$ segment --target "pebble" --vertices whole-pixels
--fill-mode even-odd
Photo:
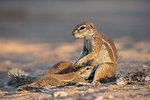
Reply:
[[[107,96],[111,99],[115,97],[112,95]]]
[[[59,97],[57,96],[63,97],[68,95],[69,94],[63,91],[57,91],[59,92],[55,92],[54,95],[53,93],[54,97]]]
[[[149,66],[144,64],[143,63],[143,67],[146,68]]]
[[[96,90],[93,89],[89,89],[86,91],[90,92],[94,92]]]
[[[146,76],[145,80],[148,81],[150,80],[150,77]]]
[[[98,96],[98,98],[97,96],[95,100],[104,100],[104,97],[102,96]]]

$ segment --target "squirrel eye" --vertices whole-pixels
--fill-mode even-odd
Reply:
[[[86,28],[83,26],[79,28],[81,29],[79,30],[82,30]]]
[[[86,68],[86,70],[89,70],[91,68]]]

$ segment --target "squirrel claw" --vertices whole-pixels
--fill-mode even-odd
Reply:
[[[98,81],[93,81],[91,84],[95,86],[100,86],[100,82]]]

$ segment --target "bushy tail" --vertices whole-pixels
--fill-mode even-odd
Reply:
[[[132,84],[141,82],[145,81],[146,76],[147,76],[145,72],[145,70],[141,70],[143,71],[138,71],[127,73],[127,74],[123,76],[118,79],[117,80],[117,84],[120,85]]]
[[[26,85],[34,82],[38,79],[38,77],[30,75],[24,72],[23,70],[19,69],[15,68],[17,69],[13,69],[8,72],[8,76],[10,79],[7,84],[9,86],[15,87],[16,88],[20,86]]]

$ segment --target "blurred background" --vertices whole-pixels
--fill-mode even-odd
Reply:
[[[30,42],[72,42],[73,40],[71,33],[74,27],[78,24],[84,21],[92,21],[96,24],[100,31],[104,33],[113,38],[116,38],[126,36],[131,37],[137,40],[149,40],[150,36],[149,34],[150,32],[149,25],[150,27],[150,5],[149,7],[150,1],[148,0],[35,0],[12,0],[14,1],[6,0],[1,0],[0,3],[0,38],[10,40],[14,39],[15,40],[24,40]]]
[[[75,26],[80,23],[84,21],[91,21],[95,23],[99,30],[99,31],[112,38],[115,42],[118,49],[119,55],[119,60],[130,61],[139,61],[146,62],[150,61],[150,5],[150,0],[0,0],[0,63],[1,73],[15,67],[20,67],[27,71],[33,72],[37,69],[47,69],[54,64],[61,60],[67,60],[74,61],[78,56],[82,47],[82,40],[77,40],[72,36],[72,32]]]

